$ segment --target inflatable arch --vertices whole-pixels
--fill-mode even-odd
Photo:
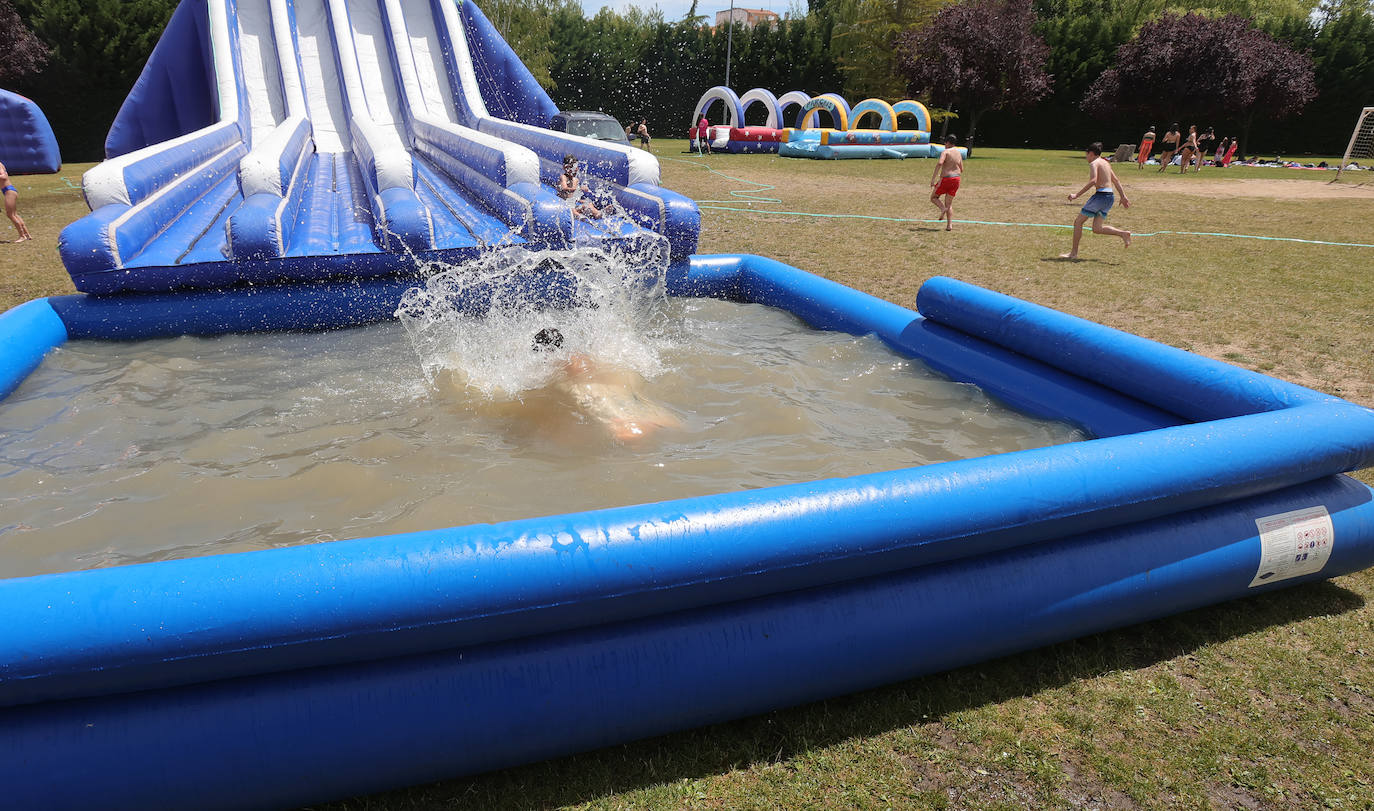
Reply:
[[[690,127],[695,128],[702,115],[708,111],[714,102],[719,101],[723,104],[728,120],[715,122],[718,125],[734,127],[742,126],[744,122],[742,100],[734,91],[727,87],[717,86],[708,90],[700,99],[693,113]]]
[[[760,103],[764,104],[768,112],[768,116],[765,127],[772,129],[778,129],[782,120],[782,113],[778,99],[772,92],[762,88],[754,88],[740,97],[741,113],[738,126],[745,127],[744,114],[752,104]]]
[[[797,119],[796,129],[803,130],[810,129],[812,121],[816,118],[817,111],[824,111],[830,114],[834,125],[831,129],[842,130],[849,130],[849,105],[844,99],[836,94],[822,94],[811,99],[802,106]]]
[[[861,102],[852,109],[850,119],[851,129],[859,129],[859,123],[864,115],[870,113],[877,114],[880,119],[879,126],[875,128],[867,128],[885,131],[893,131],[897,129],[896,122],[896,113],[893,106],[882,100],[870,98]]]
[[[35,102],[19,94],[0,89],[0,160],[9,174],[51,174],[60,171],[61,161],[57,140],[46,117]]]
[[[917,121],[917,129],[929,132],[931,128],[931,119],[928,110],[921,102],[913,100],[903,100],[893,105],[894,121],[894,130],[896,126],[896,121],[898,117],[904,114],[914,115]]]
[[[791,91],[779,97],[778,100],[780,115],[779,119],[780,123],[786,120],[786,115],[790,107],[801,107],[813,98],[807,93],[800,91]]]

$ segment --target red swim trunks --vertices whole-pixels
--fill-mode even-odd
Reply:
[[[934,196],[948,195],[952,197],[956,195],[960,184],[960,177],[957,176],[953,177],[947,177],[941,178],[934,192]]]

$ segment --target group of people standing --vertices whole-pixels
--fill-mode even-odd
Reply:
[[[1238,141],[1228,136],[1218,142],[1213,128],[1209,127],[1201,133],[1196,125],[1190,125],[1186,138],[1180,131],[1178,123],[1174,123],[1160,140],[1161,152],[1158,171],[1162,173],[1172,164],[1177,154],[1180,173],[1186,172],[1190,167],[1199,172],[1210,154],[1215,166],[1226,166],[1238,147]],[[1139,164],[1143,166],[1151,156],[1153,143],[1156,139],[1155,129],[1152,125],[1142,138],[1138,159]]]

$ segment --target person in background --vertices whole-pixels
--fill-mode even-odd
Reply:
[[[1198,142],[1197,167],[1196,171],[1200,171],[1206,159],[1213,151],[1216,140],[1213,128],[1209,127],[1205,132],[1199,135]]]
[[[1223,157],[1230,144],[1231,139],[1228,135],[1219,142],[1214,155],[1214,165],[1220,168],[1223,164]]]
[[[1186,173],[1192,161],[1193,157],[1198,155],[1198,135],[1196,125],[1190,125],[1188,134],[1180,150],[1180,174]]]
[[[651,141],[647,125],[647,120],[642,118],[639,122],[636,131],[640,140],[640,144],[643,149],[648,150]]]
[[[1159,172],[1164,172],[1169,165],[1174,155],[1178,149],[1181,137],[1178,123],[1171,124],[1170,130],[1164,136],[1161,143],[1161,152]]]
[[[946,231],[952,231],[952,205],[960,184],[963,166],[963,155],[957,147],[957,137],[950,133],[945,139],[945,147],[938,160],[930,183],[932,190],[930,201],[941,211],[941,216],[946,222]]]
[[[1090,164],[1090,180],[1079,192],[1069,195],[1068,200],[1073,201],[1090,189],[1095,189],[1094,195],[1083,206],[1075,220],[1071,252],[1059,255],[1061,259],[1076,260],[1084,223],[1091,218],[1093,233],[1117,236],[1123,239],[1125,247],[1129,248],[1132,236],[1131,232],[1106,225],[1104,221],[1114,202],[1113,190],[1120,195],[1123,207],[1130,208],[1130,203],[1110,163],[1101,156],[1103,145],[1096,141],[1085,150],[1085,155]]]
[[[1156,137],[1155,128],[1151,124],[1142,138],[1137,157],[1138,168],[1143,167],[1149,159],[1151,154]]]
[[[709,130],[710,126],[707,117],[703,114],[697,124],[697,130],[698,146],[699,150],[707,154],[711,153]]]
[[[3,163],[0,163],[0,191],[3,195],[5,212],[17,231],[18,237],[14,242],[21,242],[30,240],[31,236],[22,217],[17,213],[18,190],[12,183]]]

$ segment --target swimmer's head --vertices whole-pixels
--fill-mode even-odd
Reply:
[[[1103,151],[1104,147],[1101,142],[1095,142],[1086,147],[1086,152],[1089,156],[1096,157],[1100,157]]]
[[[577,162],[577,158],[571,154],[566,154],[563,158],[563,165],[564,171],[570,173],[576,170]]]
[[[951,134],[946,135],[944,141],[946,145],[952,147],[958,144],[958,140],[957,136],[951,133]]]
[[[549,352],[560,348],[563,342],[563,334],[556,328],[548,327],[540,330],[534,335],[533,339],[532,350],[536,352]]]

